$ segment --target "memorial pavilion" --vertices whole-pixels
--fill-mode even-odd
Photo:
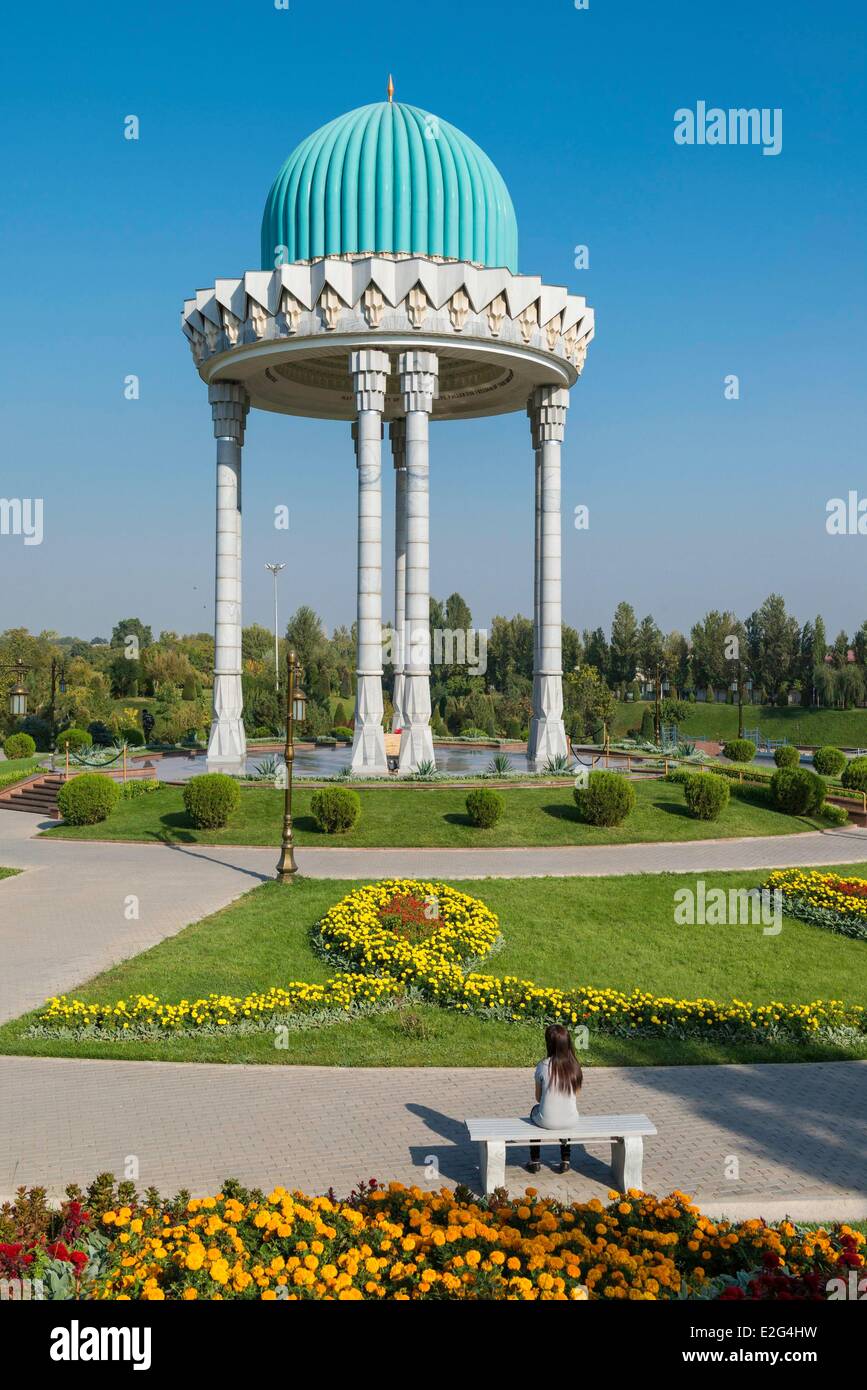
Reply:
[[[517,222],[506,184],[488,156],[459,129],[419,108],[394,101],[390,79],[387,99],[339,116],[301,141],[277,174],[265,204],[261,235],[261,268],[220,280],[185,302],[182,321],[200,377],[207,384],[216,441],[216,594],[213,717],[208,749],[210,770],[243,770],[241,498],[242,451],[249,408],[350,422],[358,477],[357,673],[352,770],[358,776],[386,775],[382,682],[382,448],[387,423],[395,481],[394,727],[401,730],[399,771],[406,774],[435,759],[430,728],[429,538],[429,423],[524,411],[529,415],[535,478],[534,669],[528,758],[538,767],[568,750],[562,715],[561,616],[561,451],[570,389],[581,375],[595,320],[584,299],[518,271]]]

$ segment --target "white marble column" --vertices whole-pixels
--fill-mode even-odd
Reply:
[[[536,546],[536,567],[539,595],[536,639],[534,645],[533,707],[527,756],[537,769],[543,768],[548,759],[568,752],[563,719],[561,640],[562,636],[561,552],[562,546],[561,495],[561,450],[569,398],[567,389],[546,386],[535,388],[530,401],[531,425],[537,456],[539,515]]]
[[[357,676],[354,737],[351,759],[351,770],[355,775],[373,776],[388,775],[384,742],[382,679],[382,529],[381,458],[382,424],[389,359],[386,353],[374,349],[351,352],[350,365],[358,415],[354,430],[358,478],[357,644]]]
[[[402,418],[392,420],[389,426],[395,476],[395,589],[393,651],[394,679],[392,732],[399,731],[403,728],[404,662],[404,638],[406,614],[406,546],[407,542],[406,481],[406,421]]]
[[[208,746],[207,763],[209,771],[240,772],[244,770],[246,755],[242,686],[241,519],[242,512],[241,475],[242,446],[249,399],[243,387],[237,382],[221,382],[208,387],[217,447],[215,589],[215,651],[212,722]]]
[[[403,774],[417,770],[421,762],[435,762],[431,731],[429,587],[429,419],[438,390],[438,360],[435,352],[411,351],[399,355],[400,384],[406,421],[406,503],[407,525],[406,563],[406,640],[404,645],[403,726],[398,770]]]
[[[541,582],[540,576],[541,563],[541,453],[538,437],[536,414],[531,396],[527,409],[530,425],[532,447],[534,454],[534,524],[534,589],[533,612],[533,668],[535,673],[539,665],[538,655],[541,627],[540,602]]]

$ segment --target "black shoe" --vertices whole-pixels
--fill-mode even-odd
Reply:
[[[526,1166],[526,1171],[532,1174],[535,1174],[539,1172],[541,1168],[541,1163],[538,1161],[529,1161]]]

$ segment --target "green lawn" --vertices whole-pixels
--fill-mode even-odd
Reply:
[[[817,828],[818,821],[787,816],[768,807],[763,789],[733,784],[729,804],[718,822],[704,822],[693,818],[686,808],[682,787],[659,780],[636,782],[636,808],[620,827],[604,828],[587,825],[578,819],[571,786],[502,790],[506,810],[497,826],[485,831],[472,826],[465,811],[466,789],[414,786],[360,790],[362,814],[353,832],[329,836],[318,831],[309,810],[311,790],[296,784],[293,806],[296,841],[298,845],[374,847],[475,847],[615,844],[785,834]],[[44,832],[52,837],[105,840],[156,840],[185,843],[279,845],[283,810],[283,792],[270,788],[242,789],[240,808],[223,830],[196,830],[184,810],[181,789],[168,787],[145,797],[121,803],[106,822],[80,827],[62,825]]]
[[[31,774],[39,769],[40,765],[38,757],[13,760],[7,759],[0,761],[0,789]]]
[[[781,934],[766,937],[758,926],[688,927],[673,925],[673,891],[682,886],[696,887],[694,875],[640,875],[616,878],[488,880],[456,883],[455,887],[482,897],[498,914],[506,944],[484,968],[566,988],[583,983],[629,990],[635,987],[678,997],[791,1002],[833,997],[853,1003],[867,1001],[867,945],[785,917]],[[272,1034],[79,1044],[68,1040],[21,1038],[33,1015],[0,1028],[0,1052],[166,1060],[351,1065],[530,1066],[542,1051],[541,1028],[465,1017],[426,1005],[289,1034],[289,1048],[277,1050]],[[324,911],[354,886],[351,882],[300,879],[288,887],[272,881],[148,951],[116,966],[72,993],[93,1002],[106,1002],[138,992],[152,992],[167,1000],[194,998],[216,990],[239,994],[292,980],[323,981],[331,970],[310,948],[310,930]],[[838,1059],[867,1053],[831,1046],[737,1046],[670,1040],[592,1039],[586,1063],[629,1065]],[[750,873],[706,874],[706,886],[752,887],[758,876]],[[867,865],[847,865],[844,872],[865,872]]]
[[[797,707],[756,706],[744,706],[744,723],[746,728],[759,728],[764,735],[772,739],[787,739],[791,742],[820,746],[826,744],[849,747],[867,747],[867,710],[802,709]],[[721,740],[737,737],[738,709],[736,705],[696,702],[691,704],[688,718],[679,725],[680,732],[689,737],[704,736]],[[640,726],[643,710],[654,706],[639,702],[618,702],[612,733],[618,736],[625,734],[628,729]]]

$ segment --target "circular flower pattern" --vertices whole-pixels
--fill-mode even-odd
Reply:
[[[479,1017],[507,1021],[560,1022],[619,1037],[654,1036],[748,1042],[859,1041],[867,1032],[867,1012],[860,1006],[833,999],[796,1003],[675,999],[636,988],[630,993],[580,984],[565,990],[510,976],[498,977],[476,973],[473,966],[491,953],[501,939],[497,916],[480,900],[442,883],[391,878],[354,889],[335,904],[319,922],[315,940],[340,972],[320,985],[296,981],[242,997],[212,994],[205,998],[168,1003],[149,993],[107,1004],[92,1004],[63,996],[50,999],[29,1036],[81,1035],[138,1038],[184,1033],[262,1030],[284,1024],[310,1026],[389,1007],[410,993],[430,1003]]]

